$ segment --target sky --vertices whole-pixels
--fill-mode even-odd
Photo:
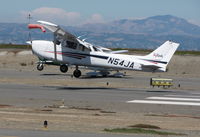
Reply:
[[[32,17],[31,22],[35,22],[37,20],[43,20],[52,22],[61,25],[71,25],[71,26],[84,24],[87,23],[102,23],[120,19],[140,19],[152,16],[159,15],[172,15],[186,19],[190,22],[196,24],[200,26],[200,0],[15,0],[0,0],[1,3],[0,8],[0,22],[19,23],[28,23],[28,16],[30,13]]]

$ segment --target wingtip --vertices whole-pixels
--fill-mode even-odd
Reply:
[[[41,24],[52,26],[58,27],[56,26],[59,26],[55,24],[50,22],[40,20],[36,21]]]

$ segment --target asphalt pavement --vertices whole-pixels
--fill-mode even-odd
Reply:
[[[45,85],[39,84],[27,84],[11,82],[4,82],[0,83],[0,105],[10,105],[15,107],[38,108],[43,108],[46,106],[51,106],[58,102],[63,101],[66,107],[92,108],[104,110],[110,112],[124,112],[132,114],[138,113],[147,114],[174,114],[184,116],[200,117],[200,88],[198,88],[200,79],[196,78],[174,78],[186,87],[197,87],[191,90],[188,88],[182,89],[176,88],[178,89],[146,88],[132,88],[124,86],[122,88],[109,86],[94,86],[89,84],[93,81],[101,82],[110,81],[126,83],[130,84],[135,82],[138,83],[144,82],[144,85],[148,85],[149,77],[142,76],[132,77],[129,76],[124,78],[106,78],[94,79],[82,78],[81,81],[90,81],[88,86],[75,85],[67,85],[49,84]],[[64,136],[89,137],[96,137],[129,136],[127,135],[117,134],[95,133],[70,132],[58,131],[32,130],[14,129],[0,128],[0,136],[15,136],[24,137],[28,136],[30,137],[34,136],[49,137],[59,136],[60,137]],[[0,71],[1,79],[7,78],[8,80],[17,79],[32,79],[37,80],[37,77],[41,78],[48,81],[48,79],[66,79],[66,75],[50,73],[46,74],[35,72],[26,73],[22,71],[9,71]],[[145,137],[150,135],[134,135],[136,134],[130,136],[136,136]],[[68,78],[71,77],[67,75]]]
[[[42,131],[31,130],[27,130],[5,129],[0,129],[0,137],[130,137],[128,136],[135,137],[153,137],[153,135],[144,135],[138,134],[132,135],[134,134],[129,135],[119,134],[114,134],[98,133],[81,133],[73,132],[53,131],[48,131],[46,130]]]

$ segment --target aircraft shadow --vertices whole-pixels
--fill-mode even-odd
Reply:
[[[121,79],[119,78],[127,79],[131,79],[131,78],[126,76],[120,77],[115,76],[111,75],[112,76],[105,76],[107,77],[101,76],[83,76],[79,79],[100,79],[104,78],[104,79],[108,78],[112,78]]]
[[[72,76],[69,74],[64,74],[52,73],[46,73],[44,74],[40,74],[40,76]]]
[[[62,90],[112,90],[117,88],[113,88],[99,87],[58,87],[55,89]]]

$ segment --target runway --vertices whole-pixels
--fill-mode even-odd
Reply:
[[[161,113],[169,112],[178,114],[197,115],[199,114],[200,96],[198,91],[188,91],[176,90],[144,89],[117,88],[95,87],[85,87],[51,86],[35,86],[31,85],[11,84],[0,84],[1,89],[0,90],[1,95],[0,98],[0,104],[7,104],[20,107],[41,107],[51,105],[57,101],[64,99],[66,106],[77,106],[82,107],[89,106],[92,108],[99,108],[111,111],[118,112],[139,112],[146,113],[150,112]]]
[[[30,72],[28,73],[8,70],[0,71],[1,76],[0,91],[0,117],[1,115],[0,124],[0,136],[25,136],[28,134],[31,136],[48,136],[52,135],[59,136],[97,136],[95,137],[101,136],[110,137],[123,135],[114,135],[103,132],[104,128],[124,127],[140,123],[146,123],[159,126],[164,129],[177,132],[186,133],[193,136],[200,136],[200,131],[199,126],[200,120],[200,92],[197,88],[192,90],[175,88],[171,89],[153,88],[148,86],[148,77],[140,76],[120,78],[95,78],[91,79],[87,78],[77,79],[73,79],[68,75],[64,75],[52,73],[45,75],[41,72]],[[47,131],[41,131],[41,124],[43,119],[47,119],[50,121],[51,125]],[[190,85],[191,81],[194,86],[198,86],[199,79],[190,79],[188,80],[180,78],[179,82],[180,82]],[[143,82],[143,89],[139,86],[131,87],[131,84],[141,83]],[[62,105],[63,101],[65,108],[57,108],[57,104]],[[115,83],[121,83],[123,87],[115,86]],[[104,84],[108,81],[110,85]],[[124,85],[120,82],[122,81],[125,83]],[[150,136],[148,135],[139,135],[142,136]],[[20,128],[15,126],[20,125]]]
[[[60,132],[44,130],[39,131],[29,130],[14,130],[4,129],[0,129],[0,137],[130,137],[128,136],[135,137],[153,137],[153,135],[137,135],[139,134],[133,135],[134,134],[130,135],[114,134],[109,134],[101,133],[97,134],[93,133],[85,133],[69,132]]]

